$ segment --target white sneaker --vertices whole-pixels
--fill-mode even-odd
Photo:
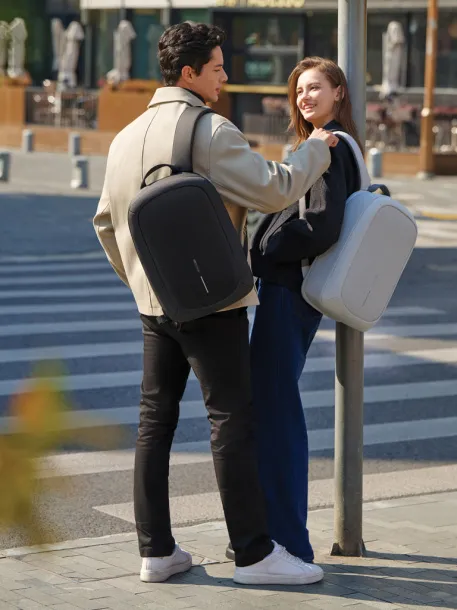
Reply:
[[[320,581],[324,578],[324,573],[321,567],[317,565],[306,563],[302,560],[292,555],[282,546],[274,542],[274,550],[269,555],[259,562],[245,567],[236,567],[233,581],[241,584],[264,585],[268,584],[281,585],[302,585],[315,583]]]
[[[147,557],[142,559],[142,568],[140,574],[141,581],[151,583],[166,581],[171,575],[187,571],[192,567],[192,557],[189,552],[183,551],[176,543],[175,549],[172,555],[164,557]]]

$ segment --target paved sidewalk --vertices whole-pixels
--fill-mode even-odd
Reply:
[[[0,610],[37,610],[45,608],[56,610],[124,610],[139,608],[151,610],[198,609],[243,610],[261,608],[279,610],[374,609],[421,608],[436,609],[457,607],[457,491],[364,504],[364,537],[368,550],[367,558],[342,558],[329,556],[333,527],[333,509],[313,511],[310,515],[310,527],[317,557],[325,571],[325,581],[316,585],[301,587],[269,587],[235,586],[231,579],[234,566],[224,556],[227,535],[224,523],[210,523],[175,530],[177,540],[194,555],[194,567],[186,574],[173,577],[164,584],[144,584],[139,581],[138,573],[140,565],[135,534],[124,534],[96,539],[88,539],[62,543],[46,550],[33,549],[15,549],[0,553]]]
[[[57,194],[98,198],[102,188],[106,164],[106,157],[102,156],[89,155],[89,189],[74,190],[70,186],[72,171],[72,158],[68,154],[36,152],[27,154],[15,149],[11,149],[12,158],[10,183],[0,183],[0,193],[22,193]],[[439,220],[457,220],[457,201],[455,194],[457,187],[457,176],[438,176],[431,180],[421,181],[414,176],[386,176],[372,181],[387,184],[391,190],[393,196],[409,207],[416,215]]]

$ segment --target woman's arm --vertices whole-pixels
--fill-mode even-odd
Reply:
[[[342,225],[346,200],[350,194],[348,184],[353,182],[348,174],[353,171],[351,164],[350,152],[344,142],[340,142],[335,149],[331,149],[331,164],[329,168],[310,190],[310,207],[306,211],[304,217],[289,222],[282,226],[269,240],[264,256],[277,263],[288,263],[313,258],[325,252],[338,240]]]

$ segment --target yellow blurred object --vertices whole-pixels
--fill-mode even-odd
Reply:
[[[79,429],[75,430],[68,426],[68,416],[70,405],[65,396],[63,382],[64,376],[62,368],[55,364],[45,366],[41,365],[36,368],[31,378],[25,381],[23,387],[12,397],[9,414],[14,422],[12,429],[6,429],[0,437],[0,531],[20,527],[29,544],[37,544],[50,543],[56,539],[56,533],[39,512],[37,508],[38,500],[50,487],[48,480],[45,488],[37,470],[38,459],[58,449],[63,443],[84,444],[107,447],[113,447],[121,438],[114,428],[105,429],[103,434],[94,434],[90,427],[90,420],[82,421]],[[62,479],[54,481],[61,486]]]

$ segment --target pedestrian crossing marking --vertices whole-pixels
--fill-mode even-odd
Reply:
[[[383,473],[365,474],[363,478],[363,488],[364,502],[375,502],[388,498],[399,498],[455,490],[455,482],[457,478],[457,465],[441,465],[428,468],[423,468]],[[173,526],[177,526],[224,519],[219,493],[215,491],[188,495],[174,496],[170,497],[170,509]],[[321,479],[319,480],[310,480],[308,494],[309,510],[333,506],[334,498],[334,479]],[[134,524],[133,502],[126,503],[110,504],[92,507],[97,511]],[[364,511],[377,508],[375,504],[370,507],[364,507]],[[311,513],[310,519],[314,518]]]
[[[9,286],[51,285],[62,284],[85,284],[98,283],[96,284],[118,282],[120,281],[114,273],[90,273],[82,275],[72,274],[74,275],[50,275],[38,276],[16,277],[0,277],[0,287]]]

